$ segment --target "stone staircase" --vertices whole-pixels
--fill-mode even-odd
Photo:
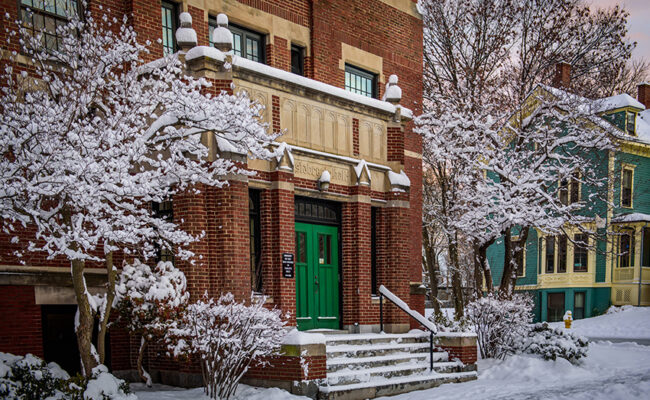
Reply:
[[[433,371],[429,372],[429,334],[408,333],[410,334],[345,334],[327,335],[326,349],[327,357],[327,380],[319,388],[318,399],[342,399],[346,400],[367,399],[383,396],[387,396],[436,387],[444,383],[469,381],[476,379],[475,365],[464,366],[460,361],[450,361],[447,353],[434,348],[433,358],[434,362]]]

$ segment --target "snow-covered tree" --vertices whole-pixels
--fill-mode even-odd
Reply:
[[[476,286],[484,279],[490,292],[492,279],[485,255],[488,247],[502,236],[509,242],[512,229],[519,231],[520,241],[508,244],[505,264],[506,274],[501,286],[509,294],[513,288],[516,269],[513,263],[521,253],[529,227],[534,227],[548,233],[557,233],[561,226],[582,222],[589,199],[568,205],[559,200],[560,183],[578,179],[583,186],[602,187],[592,168],[598,162],[589,155],[604,154],[613,147],[605,131],[594,123],[593,104],[578,96],[567,98],[560,92],[531,92],[539,83],[551,83],[557,62],[570,62],[574,67],[572,90],[581,93],[612,76],[603,72],[621,70],[632,49],[625,36],[626,12],[618,8],[592,13],[582,0],[527,1],[521,0],[477,0],[455,1],[422,0],[417,4],[424,17],[425,94],[424,103],[425,113],[416,120],[416,131],[423,136],[424,165],[432,174],[437,196],[424,210],[446,234],[451,267],[460,270],[461,261],[455,260],[461,240],[474,247],[474,272]],[[464,304],[462,297],[455,304],[457,312]],[[460,287],[458,277],[453,287]]]
[[[163,201],[181,192],[201,190],[202,185],[222,187],[226,175],[248,173],[230,160],[211,155],[205,144],[210,134],[233,150],[254,158],[267,158],[273,155],[267,148],[276,135],[268,135],[260,118],[262,107],[249,99],[245,93],[210,95],[204,90],[211,86],[210,82],[187,75],[177,56],[171,55],[146,65],[141,59],[147,48],[136,41],[136,35],[127,20],[109,20],[104,14],[97,19],[87,11],[84,16],[71,15],[67,24],[57,27],[57,35],[62,38],[57,49],[46,48],[42,32],[32,35],[19,23],[18,33],[10,38],[20,42],[23,54],[30,60],[28,65],[20,64],[17,57],[6,67],[0,99],[0,211],[3,231],[11,235],[29,225],[35,229],[35,238],[26,243],[25,250],[45,252],[49,258],[66,257],[71,263],[72,280],[79,308],[76,329],[83,370],[87,376],[103,358],[102,348],[97,358],[91,339],[95,311],[101,316],[100,339],[104,336],[114,295],[115,269],[112,262],[114,251],[150,257],[157,247],[173,248],[177,258],[188,258],[192,254],[182,247],[197,239],[172,222],[157,218],[151,212],[150,203]],[[84,277],[85,262],[105,262],[109,280],[107,299],[99,304],[89,295]]]
[[[286,333],[280,310],[276,309],[270,310],[264,307],[265,298],[252,296],[249,304],[235,301],[234,296],[230,293],[223,295],[215,302],[213,298],[208,298],[206,293],[203,298],[188,306],[182,321],[168,331],[170,354],[176,357],[193,356],[200,360],[206,394],[214,399],[227,399],[234,394],[239,381],[253,363],[265,364],[268,362],[263,358],[271,355],[280,348],[281,342]]]
[[[180,319],[189,299],[189,293],[186,289],[186,276],[170,262],[160,262],[153,268],[136,259],[132,264],[124,264],[115,288],[115,305],[128,330],[132,333],[141,335],[141,343],[138,354],[137,367],[140,377],[147,385],[151,386],[151,378],[143,366],[143,357],[148,344],[157,339],[162,340],[168,327],[175,321]]]

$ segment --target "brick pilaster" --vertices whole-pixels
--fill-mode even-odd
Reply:
[[[366,325],[372,311],[371,296],[371,218],[370,190],[368,186],[357,186],[355,195],[356,201],[342,204],[342,273],[343,291],[342,295],[343,307],[342,321],[344,326],[357,323]]]
[[[284,252],[295,253],[295,227],[293,177],[292,173],[281,171],[271,173],[272,188],[262,192],[261,199],[262,254],[264,289],[265,294],[273,297],[274,304],[285,312],[290,312],[289,325],[295,326],[296,301],[295,278],[283,278],[281,258]]]

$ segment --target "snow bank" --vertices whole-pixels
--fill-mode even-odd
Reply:
[[[297,329],[293,329],[283,338],[282,344],[291,345],[297,345],[320,344],[326,344],[326,339],[325,335],[318,333],[310,333],[298,331]]]
[[[409,393],[389,398],[391,400],[445,400],[468,399],[476,400],[491,399],[577,399],[604,400],[622,400],[648,398],[650,391],[650,347],[627,343],[623,344],[595,343],[590,346],[589,356],[579,365],[574,365],[563,359],[555,361],[546,361],[533,355],[513,355],[503,361],[491,359],[478,361],[478,380],[460,384],[446,384],[437,388]]]
[[[625,307],[612,307],[606,314],[596,317],[578,320],[574,320],[572,324],[572,328],[567,330],[573,333],[591,338],[632,339],[650,339],[650,308],[642,307],[623,306]],[[548,324],[554,327],[563,328],[564,324],[563,322]]]

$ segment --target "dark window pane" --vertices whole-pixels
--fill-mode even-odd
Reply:
[[[546,250],[545,255],[546,267],[546,273],[554,273],[555,267],[555,237],[551,236],[546,238]]]
[[[630,169],[624,169],[622,179],[622,193],[621,202],[623,207],[631,207],[632,205],[633,176],[633,171]]]
[[[304,49],[295,45],[291,45],[291,67],[292,73],[300,75],[304,75]]]
[[[619,241],[619,267],[623,268],[630,267],[634,267],[634,232],[632,231],[621,234]]]
[[[573,319],[583,319],[584,317],[585,303],[585,292],[575,292],[574,299],[574,304]]]
[[[561,321],[565,312],[564,307],[564,293],[549,293],[547,299],[547,322],[554,322]]]
[[[562,273],[566,272],[567,256],[567,236],[561,235],[558,239],[558,265],[557,272]]]

